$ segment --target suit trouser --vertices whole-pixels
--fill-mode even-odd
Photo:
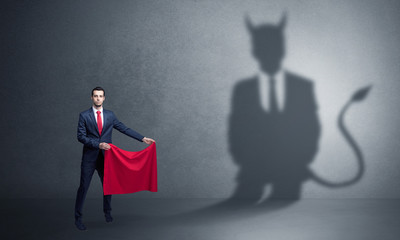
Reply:
[[[104,155],[100,149],[97,160],[95,161],[82,161],[81,166],[81,170],[80,185],[77,192],[75,207],[75,219],[82,219],[82,212],[84,203],[94,171],[97,170],[99,176],[102,184],[103,184],[104,170]],[[103,210],[105,214],[110,213],[112,209],[111,206],[111,195],[103,195]]]

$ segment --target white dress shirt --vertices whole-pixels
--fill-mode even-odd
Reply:
[[[270,77],[263,72],[260,71],[258,75],[258,84],[259,96],[259,100],[264,111],[269,112],[270,108],[270,102],[269,104],[270,98],[269,100]],[[285,81],[285,75],[283,70],[280,70],[275,76],[274,78],[276,83],[275,86],[276,94],[278,109],[280,112],[284,110],[285,98],[285,89],[286,85]]]
[[[105,125],[104,120],[103,114],[103,110],[102,106],[100,110],[99,108],[99,110],[94,107],[92,107],[94,114],[96,122],[97,124],[97,111],[100,111],[101,112],[100,116],[101,115],[102,122],[102,126],[104,127],[104,123]]]

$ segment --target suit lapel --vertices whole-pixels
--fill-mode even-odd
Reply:
[[[96,129],[97,134],[100,135],[99,132],[96,120],[94,116],[93,110],[91,107],[89,110],[89,117],[92,123],[93,123],[94,129]]]
[[[288,74],[285,70],[284,72],[283,79],[282,79],[284,82],[284,101],[283,112],[286,112],[288,108],[289,104],[290,94],[290,86],[291,82],[289,78]]]
[[[104,121],[103,126],[103,131],[105,130],[107,125],[108,125],[110,120],[109,121],[109,116],[108,111],[106,111],[103,107],[103,117]]]

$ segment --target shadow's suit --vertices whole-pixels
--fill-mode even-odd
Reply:
[[[108,110],[103,109],[103,126],[101,135],[100,136],[96,121],[92,107],[84,112],[80,113],[77,132],[78,141],[84,144],[83,149],[81,167],[81,172],[80,185],[77,194],[75,208],[75,219],[82,219],[82,210],[85,199],[94,171],[97,170],[99,177],[103,183],[104,169],[104,150],[99,150],[99,145],[101,142],[112,143],[112,132],[113,128],[128,136],[140,141],[145,137],[128,127],[127,127],[117,119],[113,112]],[[103,208],[105,215],[111,212],[111,195],[105,195],[103,198]]]
[[[265,184],[269,184],[272,188],[271,198],[288,198],[295,199],[299,198],[302,183],[310,177],[308,167],[317,151],[320,128],[317,113],[317,106],[311,81],[291,73],[285,72],[285,101],[283,111],[274,114],[264,111],[259,100],[258,82],[256,77],[241,81],[234,88],[229,130],[230,136],[230,149],[235,162],[239,168],[237,180],[237,186],[232,198],[250,198],[256,201],[262,197]]]

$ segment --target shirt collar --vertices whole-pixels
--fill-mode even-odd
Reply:
[[[99,110],[92,106],[93,111],[96,115],[98,110],[99,111],[102,113],[103,113],[103,108],[102,106],[100,110],[99,108]]]
[[[275,81],[278,82],[282,82],[284,79],[285,71],[282,69],[280,69],[274,76]],[[264,80],[266,81],[271,77],[268,75],[264,72],[260,70],[259,71],[258,75],[261,80]]]

